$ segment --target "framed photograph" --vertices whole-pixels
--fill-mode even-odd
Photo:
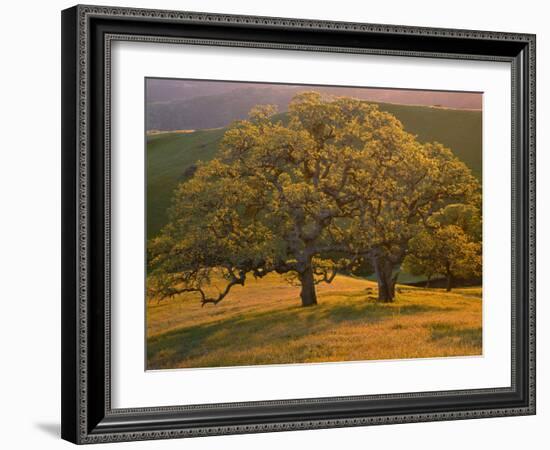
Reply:
[[[76,6],[62,12],[62,203],[63,207],[62,330],[62,437],[77,444],[535,414],[535,35],[89,6]]]

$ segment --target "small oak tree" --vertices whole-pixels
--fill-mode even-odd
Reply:
[[[367,260],[375,268],[379,285],[379,298],[384,301],[394,300],[393,267],[404,259],[408,241],[421,230],[426,219],[446,205],[475,195],[479,187],[468,169],[446,148],[439,144],[420,144],[393,115],[379,110],[376,105],[345,97],[324,99],[314,91],[295,96],[283,121],[274,118],[275,108],[270,106],[255,107],[250,113],[249,119],[235,122],[225,134],[217,158],[207,163],[199,163],[193,177],[176,188],[167,226],[149,245],[149,287],[151,296],[162,298],[184,292],[197,292],[203,304],[221,302],[235,285],[244,285],[248,276],[260,278],[270,273],[282,274],[300,284],[302,306],[317,304],[315,285],[321,282],[330,283],[338,272],[350,271]],[[221,277],[226,283],[217,293],[211,294]]]
[[[430,218],[425,229],[409,241],[408,254],[404,261],[404,266],[412,275],[426,275],[429,281],[436,275],[445,275],[447,291],[451,291],[455,279],[481,276],[481,220],[478,209],[471,205],[457,204],[459,205],[450,205]]]

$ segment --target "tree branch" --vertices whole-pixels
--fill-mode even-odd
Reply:
[[[179,294],[196,292],[200,294],[201,298],[201,307],[208,303],[216,304],[223,300],[229,293],[232,287],[236,285],[244,286],[246,278],[246,272],[241,270],[238,275],[235,275],[232,269],[228,269],[231,276],[231,278],[224,290],[219,293],[217,297],[209,297],[206,293],[203,288],[199,286],[197,287],[169,288],[161,298],[172,297]]]

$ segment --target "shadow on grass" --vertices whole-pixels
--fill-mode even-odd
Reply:
[[[341,304],[329,307],[331,308],[324,311],[325,317],[333,324],[337,324],[341,322],[352,322],[371,323],[381,320],[386,317],[393,317],[397,315],[410,315],[419,313],[428,312],[452,310],[453,308],[414,304],[402,306],[396,303],[392,304],[388,304],[373,302],[365,302],[353,304]]]
[[[459,344],[460,345],[475,347],[481,347],[482,343],[482,327],[466,328],[457,328],[455,325],[447,323],[438,323],[430,325],[431,339],[435,341],[439,341],[453,345]]]
[[[275,343],[281,343],[293,341],[308,335],[333,329],[335,325],[346,323],[373,323],[399,315],[407,315],[425,312],[442,311],[449,308],[424,305],[415,305],[383,304],[365,300],[347,304],[320,304],[312,308],[303,308],[297,305],[275,311],[258,312],[234,316],[211,323],[190,326],[169,331],[160,335],[149,337],[147,341],[147,369],[175,367],[185,361],[207,356],[211,351],[225,349],[229,352],[237,348],[243,350]]]

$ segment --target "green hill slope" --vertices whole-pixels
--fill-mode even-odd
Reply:
[[[174,188],[188,177],[185,171],[199,160],[206,161],[212,159],[218,148],[218,144],[224,133],[225,129],[214,129],[210,130],[200,130],[189,134],[175,133],[163,133],[147,137],[147,197],[146,201],[147,215],[147,238],[155,237],[167,220],[167,210],[169,206]]]
[[[156,235],[167,221],[166,211],[170,203],[172,193],[177,184],[185,180],[190,175],[185,171],[198,161],[208,161],[215,155],[219,142],[223,136],[225,128],[199,130],[191,133],[164,133],[148,136],[147,145],[147,233],[148,240]],[[418,106],[388,104],[380,103],[380,108],[394,114],[404,125],[409,132],[417,135],[421,142],[438,141],[452,149],[457,156],[468,165],[474,174],[481,180],[482,158],[481,152],[482,140],[482,123],[480,111],[458,110]]]
[[[482,111],[449,109],[419,106],[415,106],[388,104],[380,104],[380,108],[394,114],[403,124],[406,130],[416,135],[421,142],[428,142],[437,141],[452,149],[455,154],[470,168],[475,176],[481,180],[482,166]]]

